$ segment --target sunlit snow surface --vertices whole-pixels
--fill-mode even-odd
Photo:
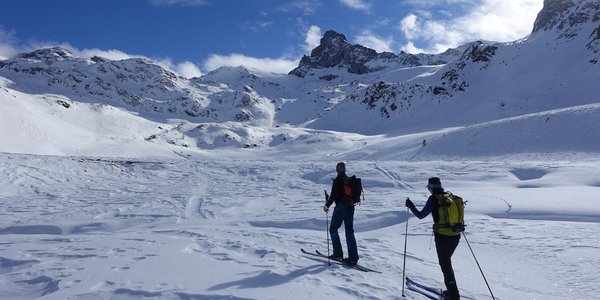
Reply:
[[[425,185],[429,176],[441,176],[444,188],[466,199],[466,235],[496,299],[599,299],[598,270],[600,263],[600,86],[598,82],[598,18],[589,18],[579,33],[543,30],[515,43],[496,44],[492,61],[475,61],[466,57],[441,66],[408,67],[382,61],[375,72],[364,75],[349,74],[342,68],[317,68],[304,79],[292,75],[258,78],[242,68],[224,68],[193,80],[172,77],[150,62],[135,60],[101,62],[111,73],[88,61],[75,58],[48,62],[25,60],[1,68],[0,84],[0,299],[311,299],[424,299],[410,290],[401,297],[405,239],[407,239],[406,274],[427,285],[443,287],[431,232],[431,219],[408,218],[404,200],[408,196],[421,208],[428,197]],[[354,215],[360,263],[383,273],[366,273],[303,255],[299,249],[328,251],[326,225],[331,216],[322,211],[324,189],[329,189],[339,160],[363,180],[365,199]],[[452,259],[461,294],[466,299],[492,299],[464,237]],[[587,18],[573,11],[569,23]],[[594,10],[594,0],[579,4]]]
[[[560,160],[546,161],[506,160],[502,161],[418,161],[412,162],[367,160],[347,161],[350,174],[358,174],[364,179],[365,203],[357,208],[355,227],[362,264],[381,270],[383,274],[365,273],[304,256],[298,249],[327,251],[326,216],[322,211],[323,189],[329,189],[337,158],[314,157],[296,161],[274,156],[268,159],[254,158],[256,151],[224,151],[222,159],[130,160],[0,154],[0,237],[0,299],[299,299],[400,299],[406,214],[403,201],[408,195],[420,207],[426,200],[426,177],[439,175],[446,188],[467,199],[467,236],[496,297],[500,299],[592,299],[598,294],[597,267],[600,263],[600,244],[596,233],[600,230],[600,203],[596,196],[600,189],[597,160],[569,161]],[[419,220],[412,217],[408,220],[407,274],[427,284],[441,286],[443,282],[432,243],[430,218]],[[455,273],[463,295],[476,299],[490,298],[484,281],[463,238],[454,256]],[[421,299],[419,295],[405,290],[408,299]]]

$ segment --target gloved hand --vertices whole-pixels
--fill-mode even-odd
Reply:
[[[415,207],[414,203],[410,200],[411,199],[407,197],[405,202],[405,206],[409,208],[413,208]]]
[[[328,213],[329,209],[329,207],[325,205],[323,207],[323,211],[327,213]]]

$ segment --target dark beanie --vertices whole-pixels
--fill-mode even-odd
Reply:
[[[426,187],[429,189],[441,189],[442,187],[440,178],[436,177],[432,177],[428,179],[428,183]]]

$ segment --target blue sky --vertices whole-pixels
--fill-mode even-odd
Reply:
[[[242,66],[267,72],[286,73],[297,65],[301,57],[317,46],[324,32],[333,29],[345,35],[350,43],[363,45],[381,52],[439,53],[448,48],[479,39],[504,42],[520,39],[530,33],[536,16],[543,6],[543,0],[302,0],[295,1],[279,0],[3,0],[0,4],[0,60],[11,57],[18,53],[49,46],[63,46],[82,56],[97,55],[113,59],[136,57],[146,57],[181,75],[189,77],[198,76],[223,65]]]

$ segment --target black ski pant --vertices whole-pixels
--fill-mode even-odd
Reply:
[[[458,288],[456,282],[451,260],[453,254],[459,243],[460,235],[452,236],[447,236],[435,233],[435,240],[436,248],[439,264],[441,268],[444,278],[444,282],[447,290],[448,296],[452,299],[460,299]]]
[[[344,222],[345,228],[345,234],[349,257],[350,260],[357,262],[359,259],[356,240],[353,227],[354,207],[345,203],[337,203],[334,209],[329,230],[333,247],[333,255],[336,257],[343,257],[343,252],[340,238],[338,230]]]

